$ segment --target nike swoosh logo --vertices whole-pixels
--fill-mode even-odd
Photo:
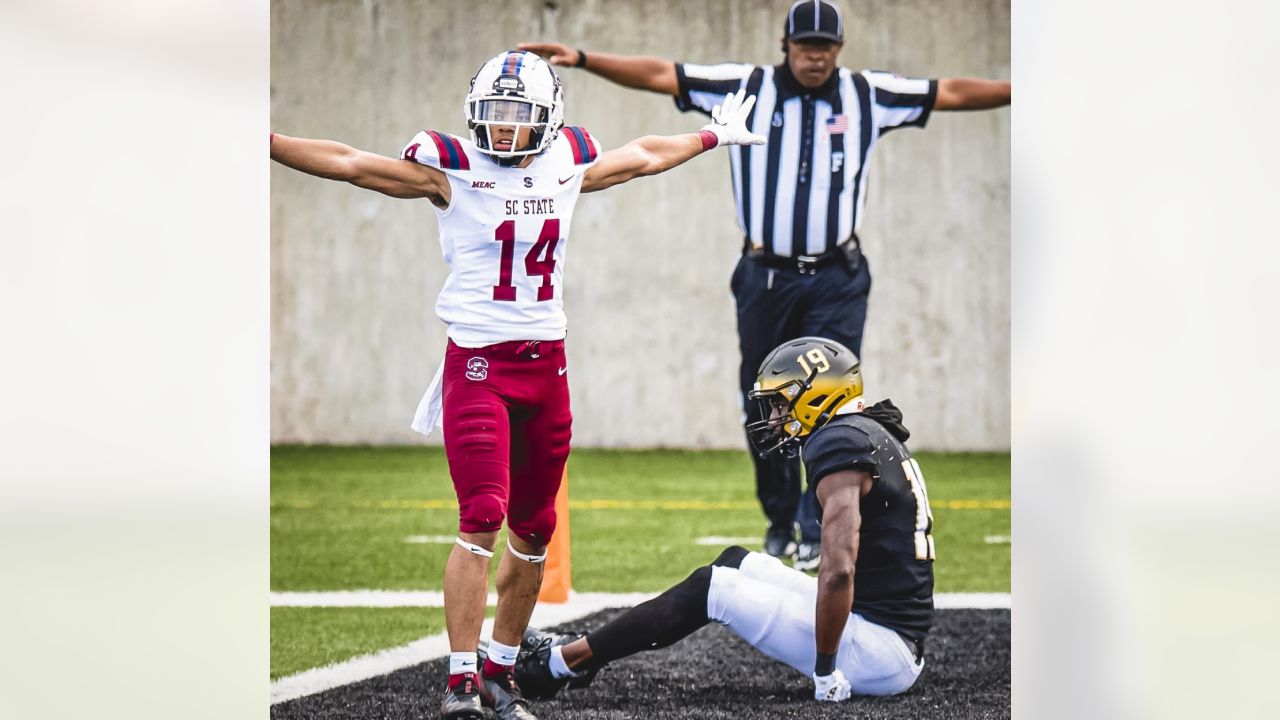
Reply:
[[[567,178],[558,180],[559,184],[563,185],[571,180],[576,176],[572,175]]]
[[[558,370],[558,375],[562,376],[565,375],[566,371],[567,371],[567,367],[563,367],[559,369]]]

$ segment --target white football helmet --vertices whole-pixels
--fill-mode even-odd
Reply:
[[[560,80],[546,61],[534,53],[508,50],[487,61],[473,77],[465,103],[465,113],[473,142],[479,150],[498,159],[501,164],[513,164],[526,156],[539,154],[551,145],[563,125],[564,103]],[[517,132],[524,127],[532,128],[528,146],[521,149],[495,150],[490,128],[495,125],[514,126]]]

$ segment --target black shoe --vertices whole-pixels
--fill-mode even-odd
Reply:
[[[484,712],[479,689],[479,679],[473,674],[468,673],[463,682],[456,687],[447,691],[442,701],[440,709],[440,719],[445,720],[483,720]]]
[[[497,675],[488,677],[484,675],[482,665],[480,692],[484,705],[493,709],[497,720],[538,720],[528,709],[528,703],[523,697],[512,671],[508,670]]]
[[[820,543],[801,542],[798,547],[797,554],[793,566],[796,570],[807,571],[818,569],[820,558]]]
[[[553,677],[550,667],[550,659],[552,648],[573,642],[581,635],[558,635],[529,628],[524,634],[514,670],[516,682],[526,697],[536,700],[552,699],[560,690],[566,687],[575,689],[589,686],[601,668],[593,668],[582,675],[560,678]]]
[[[781,559],[793,557],[798,552],[792,529],[788,528],[776,532],[772,526],[766,533],[764,541],[764,550],[766,554]]]

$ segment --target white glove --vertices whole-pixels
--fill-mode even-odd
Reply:
[[[735,94],[726,95],[722,104],[715,106],[712,111],[712,122],[700,129],[713,133],[717,139],[717,145],[764,145],[768,138],[750,132],[746,127],[745,122],[756,100],[756,96],[745,97],[745,90],[740,90]]]
[[[823,676],[813,675],[815,686],[815,699],[824,702],[838,702],[848,699],[851,694],[851,686],[839,669],[835,669],[830,675]]]

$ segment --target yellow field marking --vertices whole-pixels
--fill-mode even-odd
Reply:
[[[749,510],[758,508],[756,501],[657,500],[588,499],[590,500],[570,500],[570,508],[574,510],[685,510],[698,511],[721,510]],[[457,501],[450,499],[403,499],[379,501],[376,505],[379,509],[396,510],[445,510],[457,508]],[[931,503],[932,509],[959,510],[1009,510],[1012,503],[1008,500],[990,500],[964,499],[959,500],[936,501]],[[354,502],[355,507],[370,508],[374,505],[367,501]],[[291,507],[305,507],[300,504],[290,503]]]
[[[936,509],[965,510],[993,509],[1002,510],[1007,510],[1011,509],[1011,501],[1007,500],[952,500],[948,501],[930,502],[931,508]]]
[[[378,503],[378,508],[385,509],[422,510],[455,509],[458,507],[456,500],[452,500],[434,499],[436,500],[383,500]]]

